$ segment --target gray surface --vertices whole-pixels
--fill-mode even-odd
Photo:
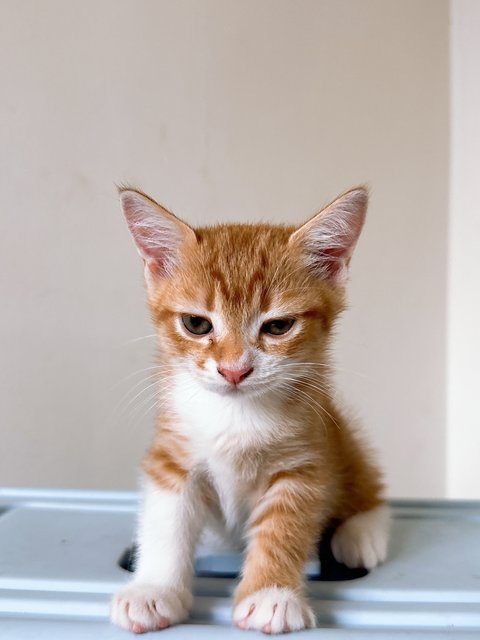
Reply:
[[[130,635],[108,624],[109,601],[112,593],[129,575],[117,566],[117,559],[133,537],[137,496],[129,493],[25,492],[4,490],[0,495],[0,638],[124,638]],[[326,640],[349,638],[457,638],[480,637],[480,505],[473,503],[397,503],[394,507],[393,537],[388,562],[365,577],[351,582],[309,582],[308,590],[320,624],[323,628],[307,633]],[[223,578],[196,578],[195,583],[195,602],[191,617],[192,623],[161,632],[166,637],[245,637],[245,632],[230,628],[231,598],[236,582]]]
[[[72,622],[45,620],[0,619],[0,638],[7,640],[92,640],[132,640],[139,637],[102,622],[90,621],[78,621]],[[460,640],[479,639],[478,631],[457,631],[453,629],[449,631],[425,630],[418,632],[407,630],[383,630],[369,629],[365,630],[333,629],[324,628],[293,633],[283,637],[294,640],[315,638],[319,640],[408,640]],[[165,629],[139,638],[165,638],[165,640],[245,640],[256,638],[265,640],[268,636],[255,632],[247,632],[232,628],[185,624],[178,628]]]

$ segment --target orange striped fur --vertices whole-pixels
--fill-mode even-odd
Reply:
[[[145,263],[149,304],[158,337],[161,365],[167,368],[166,393],[159,416],[156,436],[144,462],[144,470],[157,489],[182,498],[198,488],[197,502],[207,514],[228,531],[238,525],[246,545],[246,558],[235,602],[248,602],[266,589],[279,588],[302,594],[304,564],[327,525],[345,523],[353,516],[376,509],[384,502],[382,478],[368,451],[333,396],[329,353],[332,328],[345,306],[345,272],[365,214],[367,193],[361,186],[341,197],[302,227],[255,224],[222,225],[192,229],[142,193],[128,188],[121,193],[127,220]],[[212,333],[204,336],[190,336],[182,324],[181,314],[206,317],[213,325]],[[240,627],[275,632],[275,604],[270,622],[253,622],[256,599],[236,621]],[[261,323],[271,312],[275,318],[294,318],[292,329],[278,338],[266,333]],[[241,365],[254,371],[233,389],[216,369],[234,370]],[[285,618],[281,632],[302,626]],[[237,405],[244,407],[245,425],[237,415]],[[239,493],[230,506],[228,489]],[[312,620],[305,613],[303,626],[310,626]],[[155,233],[167,237],[157,243]],[[164,227],[157,229],[156,215]]]

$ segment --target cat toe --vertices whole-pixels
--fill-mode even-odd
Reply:
[[[187,594],[180,594],[152,584],[138,584],[133,582],[125,587],[114,596],[111,608],[111,621],[118,626],[138,634],[144,633],[148,631],[162,630],[187,618],[191,596]]]
[[[288,588],[270,587],[256,592],[242,600],[235,608],[233,618],[236,625],[242,629],[258,630],[268,634],[277,634],[315,627],[315,617],[311,609],[306,603],[303,598],[294,591]]]

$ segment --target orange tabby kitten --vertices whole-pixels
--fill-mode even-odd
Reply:
[[[345,193],[300,227],[260,225],[225,225],[193,229],[141,192],[130,189],[121,190],[121,201],[130,231],[144,263],[149,302],[158,337],[164,393],[156,435],[144,463],[144,501],[139,523],[137,569],[133,578],[112,600],[112,621],[134,633],[162,629],[186,619],[191,605],[192,563],[196,542],[206,531],[247,549],[241,578],[235,597],[233,619],[237,627],[279,633],[315,626],[315,617],[303,594],[304,566],[324,529],[332,523],[339,523],[331,544],[335,558],[349,566],[371,568],[385,559],[388,539],[388,511],[383,498],[379,472],[330,393],[329,340],[337,316],[344,308],[344,291],[349,262],[364,221],[368,196],[361,186]]]

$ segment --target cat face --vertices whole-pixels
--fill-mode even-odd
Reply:
[[[280,392],[298,378],[318,377],[327,366],[327,341],[331,326],[343,306],[345,277],[349,259],[363,223],[367,199],[366,190],[359,188],[342,196],[300,228],[268,225],[223,225],[193,230],[159,205],[139,192],[128,190],[121,191],[122,206],[134,239],[145,264],[145,274],[153,319],[157,329],[162,357],[174,373],[221,394],[256,395]]]

